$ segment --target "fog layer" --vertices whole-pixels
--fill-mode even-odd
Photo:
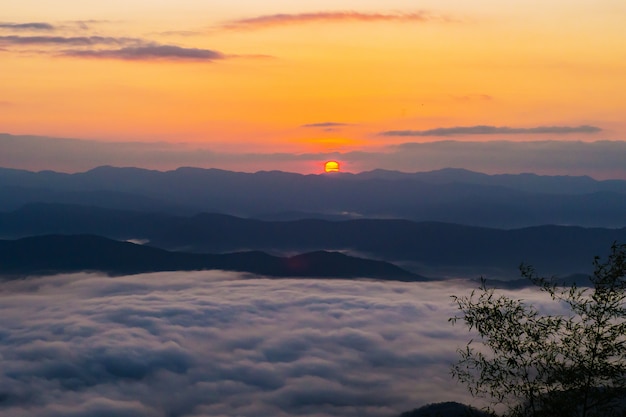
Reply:
[[[196,272],[192,273],[163,273],[112,278],[91,274],[81,274],[27,279],[0,284],[0,415],[65,417],[124,416],[392,416],[426,403],[450,400],[471,402],[464,389],[451,380],[449,368],[456,358],[455,350],[471,337],[461,325],[452,326],[446,321],[455,311],[449,295],[467,293],[471,287],[460,283],[386,283],[370,281],[263,279],[221,272]],[[533,296],[527,289],[524,298]]]

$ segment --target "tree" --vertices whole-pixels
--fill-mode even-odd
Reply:
[[[536,307],[521,300],[499,294],[483,280],[479,289],[468,296],[452,296],[462,314],[449,319],[454,323],[459,320],[480,336],[480,343],[469,342],[463,349],[459,349],[460,360],[452,369],[453,376],[466,385],[473,396],[485,397],[491,401],[490,411],[499,405],[506,407],[506,415],[514,417],[571,416],[587,417],[606,416],[626,416],[626,245],[614,243],[605,262],[596,256],[589,288],[575,285],[560,285],[554,280],[538,276],[532,267],[521,265],[521,273],[554,301],[565,307],[564,314],[541,314]]]

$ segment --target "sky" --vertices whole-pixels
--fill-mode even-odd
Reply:
[[[151,149],[169,147],[175,152],[212,153],[213,159],[161,163],[138,156],[129,164],[167,170],[176,164],[244,170],[279,169],[306,173],[318,171],[328,157],[341,161],[343,169],[352,172],[380,167],[412,171],[423,170],[421,163],[394,166],[395,159],[385,157],[415,144],[441,142],[482,143],[557,142],[604,144],[625,141],[626,74],[626,4],[621,0],[517,1],[414,0],[276,1],[127,0],[123,1],[22,0],[3,12],[0,22],[0,90],[0,132],[16,137],[31,136],[47,138],[49,145],[40,148],[25,144],[5,158],[29,155],[29,164],[12,163],[15,168],[77,170],[80,164],[63,163],[45,153],[59,138],[114,145],[142,144]],[[626,177],[626,173],[601,173],[602,162],[581,173],[599,177]],[[496,172],[513,169],[504,163],[482,170]],[[366,164],[353,156],[364,153],[372,156]],[[456,167],[468,167],[461,151]],[[582,171],[564,168],[561,173],[578,174]],[[111,166],[130,163],[112,159]],[[587,154],[576,154],[583,165]],[[527,170],[535,168],[530,157]]]
[[[40,277],[4,282],[0,294],[0,358],[0,413],[16,417],[95,417],[236,416],[285,417],[289,416],[390,417],[431,402],[452,401],[482,405],[479,399],[471,398],[464,387],[451,379],[450,366],[458,360],[457,348],[463,347],[474,336],[460,323],[451,326],[447,319],[458,313],[449,295],[464,295],[477,284],[458,281],[410,283],[345,280],[269,279],[220,271],[154,273],[113,278],[86,273]],[[534,288],[507,293],[532,303],[543,313],[563,313]]]

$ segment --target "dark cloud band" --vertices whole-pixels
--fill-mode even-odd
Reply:
[[[306,128],[315,128],[334,127],[339,127],[346,126],[350,125],[346,123],[332,122],[323,122],[319,123],[313,123],[301,125],[301,127]]]
[[[182,144],[170,144],[163,142],[112,142],[0,134],[0,167],[34,170],[50,169],[65,172],[85,171],[102,165],[129,166],[165,170],[185,166],[250,171],[274,169],[301,173],[302,167],[328,160],[340,160],[347,172],[354,172],[383,169],[411,172],[424,171],[454,167],[492,174],[532,172],[539,174],[564,175],[588,175],[598,179],[626,179],[626,142],[601,140],[592,142],[556,140],[532,141],[465,141],[443,140],[420,143],[407,143],[399,145],[391,145],[379,151],[365,151],[314,153],[228,153]]]
[[[601,128],[594,126],[585,125],[570,127],[572,126],[544,126],[528,128],[520,128],[491,126],[485,125],[479,125],[475,126],[465,126],[424,130],[391,130],[378,133],[383,136],[442,136],[465,135],[502,135],[525,134],[568,134],[577,133],[588,134],[602,132]]]
[[[128,38],[93,36],[79,36],[75,37],[53,36],[18,36],[13,35],[9,36],[0,36],[0,44],[9,45],[20,45],[18,46],[35,45],[79,46],[108,45],[119,45],[131,43],[138,43],[142,41],[138,39]]]
[[[0,23],[0,29],[21,30],[36,30],[51,31],[55,29],[55,26],[49,23],[41,22],[30,22],[26,23]]]
[[[129,60],[143,60],[166,59],[180,60],[209,61],[224,59],[224,55],[216,51],[205,49],[191,48],[187,48],[171,45],[151,45],[147,46],[126,47],[120,49],[108,50],[79,50],[65,51],[64,55],[68,56],[92,58],[116,59]]]
[[[61,55],[73,57],[131,60],[149,60],[166,59],[192,61],[212,61],[226,58],[224,54],[210,49],[189,48],[173,45],[163,45],[136,38],[89,36],[68,37],[58,36],[0,36],[0,45],[11,46],[25,46],[70,47],[75,49],[67,49],[60,51]],[[92,49],[100,46],[122,46],[116,49]],[[48,51],[52,53],[58,53],[58,49]]]

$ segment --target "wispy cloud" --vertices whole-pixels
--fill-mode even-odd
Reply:
[[[469,95],[457,96],[452,96],[453,99],[459,101],[491,101],[494,99],[493,96],[486,94],[467,94]]]
[[[224,54],[215,50],[198,48],[190,48],[174,45],[165,45],[138,38],[94,36],[12,36],[0,36],[0,45],[11,47],[19,46],[24,47],[36,46],[54,48],[43,51],[46,53],[74,57],[111,59],[130,60],[149,60],[168,59],[192,61],[212,61],[226,58]],[[106,47],[119,46],[119,48],[109,49],[93,49],[102,46]],[[69,47],[74,49],[57,49],[63,47]]]
[[[319,123],[313,123],[301,125],[301,127],[306,128],[323,128],[348,126],[349,124],[345,123],[333,122],[323,122]]]
[[[0,22],[0,29],[21,30],[37,30],[50,31],[55,30],[55,26],[49,23],[41,22],[14,23],[10,23]]]
[[[119,45],[131,43],[138,43],[143,42],[139,39],[134,38],[116,37],[90,36],[22,36],[10,35],[8,36],[0,36],[0,44],[8,46],[27,46],[31,45],[38,46],[52,45],[65,46],[91,46],[100,44],[109,45]]]
[[[205,33],[201,31],[187,30],[168,30],[170,31],[156,32],[157,35],[166,36],[171,36],[190,37],[202,35]]]
[[[107,20],[88,19],[90,20],[81,20],[69,21],[70,25],[72,25],[76,28],[83,30],[88,30],[94,25],[98,25],[100,24],[111,23]]]
[[[137,60],[171,59],[178,60],[209,61],[223,59],[226,57],[221,53],[213,50],[194,48],[188,48],[172,45],[143,45],[110,50],[76,50],[64,51],[63,54],[67,56],[110,59]]]
[[[478,126],[464,126],[445,128],[438,128],[426,130],[393,130],[380,132],[379,134],[385,136],[441,136],[464,135],[489,135],[534,134],[562,134],[581,133],[586,134],[597,133],[603,130],[599,127],[586,125],[576,126],[545,126],[526,128],[517,128],[502,126],[476,125]]]
[[[226,29],[245,30],[308,23],[345,22],[417,22],[440,21],[448,21],[452,19],[436,15],[425,11],[421,11],[413,13],[366,13],[351,11],[337,11],[333,12],[321,12],[290,14],[281,14],[265,15],[249,18],[229,21],[221,26]]]
[[[73,33],[77,32],[90,30],[92,26],[109,23],[111,22],[107,20],[99,20],[92,19],[88,20],[79,20],[65,21],[56,23],[42,22],[24,22],[20,23],[8,22],[0,22],[0,30],[11,32],[69,32]]]

